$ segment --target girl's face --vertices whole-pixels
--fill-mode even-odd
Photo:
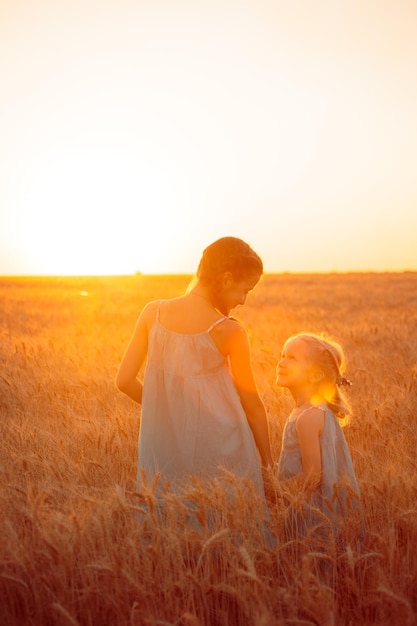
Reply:
[[[224,306],[223,310],[225,310],[229,313],[233,308],[239,305],[243,305],[245,303],[247,295],[252,291],[259,281],[260,275],[257,273],[241,279],[235,279],[230,273],[226,273],[223,278],[223,281],[221,293],[221,299]]]
[[[286,342],[277,366],[277,376],[276,381],[279,386],[287,388],[294,391],[305,389],[311,385],[312,379],[313,368],[310,357],[307,343],[300,338],[294,337]]]

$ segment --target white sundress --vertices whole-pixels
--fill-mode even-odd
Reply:
[[[148,350],[148,361],[144,378],[138,457],[138,490],[144,472],[148,483],[159,473],[163,482],[170,481],[172,491],[185,486],[191,474],[203,481],[211,481],[222,476],[221,466],[240,479],[250,479],[263,499],[263,486],[260,461],[254,438],[228,367],[228,361],[219,351],[210,334],[213,328],[228,318],[220,318],[204,332],[189,334],[175,332],[161,325],[158,308],[156,319],[149,333]]]
[[[309,502],[304,502],[304,516],[298,516],[294,523],[298,531],[321,525],[323,518],[317,513],[320,512],[330,523],[330,527],[335,537],[338,535],[340,523],[342,519],[352,515],[354,510],[360,511],[360,491],[356,477],[350,452],[343,431],[337,418],[327,406],[319,406],[324,413],[324,428],[320,440],[320,447],[322,467],[322,475],[320,485],[314,492]],[[288,418],[284,428],[281,452],[278,465],[278,479],[285,480],[300,474],[303,470],[300,446],[296,429],[296,420]]]

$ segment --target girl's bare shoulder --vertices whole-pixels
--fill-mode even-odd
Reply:
[[[137,322],[137,326],[144,326],[148,327],[153,324],[157,316],[157,313],[161,303],[161,301],[150,301],[144,306],[139,315]]]
[[[242,323],[238,320],[229,316],[224,318],[221,323],[216,326],[216,330],[221,334],[236,338],[241,337],[246,337],[247,333],[246,329]]]
[[[248,335],[246,330],[242,323],[235,319],[228,317],[223,319],[222,323],[216,325],[211,332],[214,340],[219,350],[225,355],[229,355],[233,353],[249,350],[249,346]]]
[[[324,424],[325,413],[323,409],[319,407],[314,407],[312,406],[307,409],[301,413],[296,419],[296,426],[297,432],[317,432],[317,430],[320,434],[323,432]]]

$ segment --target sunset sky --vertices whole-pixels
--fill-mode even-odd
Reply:
[[[222,235],[235,235],[246,239],[262,257],[267,272],[297,272],[417,270],[417,2],[413,0],[164,0],[39,0],[35,1],[1,0],[0,11],[0,275],[72,274],[193,273],[204,247]]]

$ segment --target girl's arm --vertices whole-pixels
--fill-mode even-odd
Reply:
[[[267,418],[265,408],[258,393],[252,372],[249,340],[246,331],[240,323],[235,321],[231,321],[232,326],[227,339],[227,352],[229,357],[230,365],[235,385],[239,394],[242,405],[247,417],[248,422],[251,429],[261,458],[261,462],[264,467],[271,466],[273,462],[270,444],[269,432]]]
[[[303,469],[301,477],[305,485],[314,490],[320,484],[322,469],[322,465],[320,445],[320,435],[322,434],[324,426],[324,414],[322,410],[313,407],[305,411],[297,418],[296,425],[296,430],[299,442]]]
[[[118,370],[116,378],[116,384],[117,388],[135,401],[141,404],[142,398],[142,383],[136,378],[147,354],[148,344],[148,334],[149,324],[155,320],[156,307],[156,303],[150,303],[144,308],[137,321],[134,332],[127,347]]]

